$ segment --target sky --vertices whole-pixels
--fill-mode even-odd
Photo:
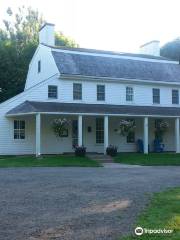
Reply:
[[[139,52],[139,46],[151,40],[160,40],[161,45],[180,36],[180,0],[50,0],[0,0],[0,25],[2,28],[2,20],[7,17],[5,13],[8,6],[15,10],[21,5],[30,6],[39,11],[47,22],[54,23],[56,27],[56,31],[61,31],[66,35],[72,37],[81,47],[116,51],[123,52]]]

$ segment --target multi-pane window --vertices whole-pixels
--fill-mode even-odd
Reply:
[[[126,101],[133,101],[133,88],[131,87],[126,87]]]
[[[158,104],[160,104],[160,89],[154,88],[153,88],[152,92],[153,90],[153,103]]]
[[[74,83],[73,86],[73,99],[76,100],[82,100],[82,84],[78,83]]]
[[[175,89],[173,89],[172,92],[172,104],[179,104],[179,90]]]
[[[104,119],[102,118],[96,118],[96,143],[99,144],[103,144],[104,142]]]
[[[97,101],[104,101],[105,99],[105,85],[97,85]]]
[[[58,95],[58,93],[57,86],[53,85],[49,85],[48,88],[48,98],[50,98],[57,99]]]
[[[42,72],[41,71],[41,61],[39,59],[38,64],[38,73]]]
[[[14,139],[25,139],[25,121],[23,120],[14,120]]]

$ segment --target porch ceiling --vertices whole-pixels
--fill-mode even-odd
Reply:
[[[94,104],[72,103],[49,102],[46,102],[25,101],[25,102],[21,104],[7,112],[7,116],[21,115],[25,114],[46,113],[52,113],[77,114],[94,114],[99,115],[97,114],[108,115],[120,115],[141,116],[167,116],[171,117],[180,116],[180,108],[178,107],[165,107],[147,106],[143,106],[121,105],[99,104]]]

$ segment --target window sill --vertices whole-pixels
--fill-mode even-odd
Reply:
[[[136,103],[133,101],[126,101],[126,104],[131,105],[131,104],[134,105]]]
[[[58,100],[58,98],[49,98],[51,97],[47,98],[49,100]]]
[[[152,103],[152,105],[156,106],[160,106],[162,104],[158,103]]]
[[[26,139],[13,139],[14,142],[26,142],[28,140]]]
[[[78,102],[85,103],[85,101],[83,100],[77,100],[73,99],[73,102],[77,102],[80,103]]]

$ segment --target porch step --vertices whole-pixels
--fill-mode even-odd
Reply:
[[[113,163],[113,161],[112,157],[106,155],[100,154],[88,154],[87,156],[91,159],[97,161],[101,163]]]

